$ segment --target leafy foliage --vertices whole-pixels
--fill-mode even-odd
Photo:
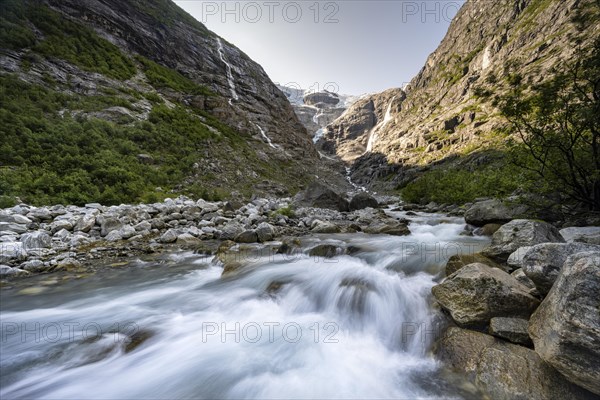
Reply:
[[[142,65],[146,76],[151,84],[156,88],[169,88],[178,92],[197,95],[213,95],[214,93],[207,88],[197,84],[180,73],[178,71],[164,67],[142,56],[137,56],[136,58]]]
[[[433,169],[426,172],[418,179],[410,183],[400,191],[404,201],[425,204],[432,202],[440,204],[463,204],[474,200],[480,197],[506,197],[519,188],[519,182],[524,178],[516,168],[498,163],[477,170],[471,171],[457,167],[446,169]]]
[[[87,71],[97,72],[116,79],[123,80],[131,78],[137,72],[134,63],[120,51],[118,47],[100,37],[91,29],[72,21],[43,5],[21,0],[8,0],[2,2],[0,7],[0,41],[9,48],[16,50],[21,50],[28,48],[46,57],[63,59],[78,66]],[[33,25],[42,33],[44,39],[38,39],[32,30]]]
[[[0,196],[20,196],[22,200],[37,204],[61,203],[78,204],[95,201],[112,204],[158,198],[163,194],[155,189],[158,185],[167,191],[185,178],[198,158],[207,139],[218,139],[199,118],[204,118],[207,124],[218,125],[212,118],[196,115],[179,106],[170,109],[164,105],[155,105],[148,120],[127,125],[96,119],[87,119],[66,113],[61,117],[57,111],[64,109],[100,109],[115,102],[115,98],[73,96],[21,81],[14,75],[0,76],[0,134],[3,139],[0,148]],[[153,161],[146,165],[137,158],[140,153],[150,155]],[[224,130],[226,135],[235,135],[234,130]]]

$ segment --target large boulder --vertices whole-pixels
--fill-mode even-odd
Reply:
[[[458,254],[454,255],[449,258],[445,267],[445,272],[446,276],[449,276],[462,268],[467,265],[475,263],[479,263],[487,265],[491,267],[498,268],[502,267],[489,258],[479,253],[474,254]]]
[[[376,199],[367,193],[365,192],[360,192],[353,197],[349,203],[349,207],[350,211],[360,210],[367,208],[377,208],[379,205]]]
[[[553,242],[557,243],[566,242],[555,227],[543,221],[525,220],[514,220],[502,226],[493,236],[491,245],[483,251],[483,254],[494,259],[498,262],[506,262],[509,256],[520,247],[531,246],[542,243],[549,243]]]
[[[560,399],[580,400],[587,399],[591,400],[595,398],[593,394],[569,382],[558,372],[539,357],[535,351],[519,345],[512,344],[483,333],[453,327],[448,329],[442,337],[436,344],[434,351],[436,356],[449,367],[466,376],[468,380],[489,394],[490,398],[497,400],[537,400]]]
[[[595,393],[600,395],[600,251],[574,254],[566,260],[552,289],[531,318],[529,329],[536,351],[540,357],[553,366],[569,380]]]
[[[455,322],[462,326],[478,328],[485,328],[493,317],[517,317],[528,318],[539,304],[539,300],[529,294],[529,289],[523,285],[513,277],[502,270],[478,263],[474,263],[466,266],[451,275],[442,283],[432,288],[432,293],[440,305],[449,312]]]
[[[567,242],[579,242],[600,245],[600,227],[597,226],[593,227],[570,227],[559,230],[561,234]]]
[[[314,233],[324,233],[328,234],[339,233],[341,232],[341,228],[337,225],[331,222],[327,221],[315,220],[311,225],[311,231]]]
[[[543,243],[530,248],[523,257],[522,264],[522,268],[524,272],[534,283],[539,293],[543,295],[547,294],[556,280],[563,265],[569,256],[576,253],[590,251],[600,251],[600,246],[583,243]]]
[[[52,240],[50,236],[44,231],[35,231],[37,232],[28,233],[21,236],[21,241],[23,248],[27,251],[36,250],[46,248],[50,248],[52,244]]]
[[[374,221],[369,225],[363,229],[364,232],[370,234],[384,234],[396,236],[403,236],[410,235],[410,231],[407,225],[407,223],[398,221],[393,219],[388,219],[381,221]]]
[[[475,226],[482,227],[487,224],[498,223],[503,224],[524,216],[528,213],[528,207],[524,205],[502,201],[498,199],[493,199],[476,202],[465,212],[465,219],[467,223]]]
[[[256,230],[255,230],[258,237],[258,241],[262,243],[270,241],[274,239],[275,235],[275,230],[273,226],[268,223],[264,222],[262,222],[257,226]]]
[[[331,209],[344,212],[349,210],[349,206],[348,201],[328,187],[318,182],[312,182],[307,189],[297,195],[294,201],[297,205],[310,207]]]
[[[528,320],[520,318],[493,317],[490,321],[490,326],[489,333],[494,336],[507,340],[513,343],[527,346],[531,346],[532,342],[528,332]]]

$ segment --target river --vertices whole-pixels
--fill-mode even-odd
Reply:
[[[461,218],[419,213],[411,217],[411,235],[403,237],[357,234],[319,235],[302,239],[303,250],[324,242],[351,249],[350,254],[328,259],[310,257],[304,252],[282,256],[263,251],[252,252],[252,266],[237,275],[221,279],[222,266],[211,263],[210,259],[190,252],[175,252],[148,259],[132,261],[127,267],[115,268],[84,278],[55,283],[53,274],[27,278],[45,290],[19,292],[9,288],[1,289],[0,397],[5,400],[15,398],[83,399],[192,398],[285,398],[402,399],[465,398],[469,396],[430,355],[430,347],[440,329],[429,291],[439,281],[447,258],[461,247],[463,252],[475,252],[489,242],[486,238],[460,235],[465,225]],[[398,218],[406,215],[387,211]]]

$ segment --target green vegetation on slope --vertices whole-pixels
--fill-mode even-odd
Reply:
[[[0,42],[2,46],[15,50],[29,49],[48,58],[59,58],[74,64],[87,71],[100,73],[112,78],[122,80],[129,79],[135,74],[136,70],[134,63],[121,52],[119,48],[108,41],[100,37],[91,29],[67,19],[45,6],[21,0],[3,0],[0,4]],[[33,27],[41,31],[42,37],[37,39]]]
[[[235,132],[223,126],[208,115],[198,116],[179,106],[171,109],[163,105],[155,105],[148,120],[125,125],[103,120],[73,116],[67,111],[61,118],[59,110],[102,109],[106,103],[112,102],[111,97],[91,97],[68,95],[43,87],[22,82],[14,75],[0,76],[0,129],[3,140],[0,144],[0,196],[20,196],[23,200],[37,204],[65,203],[76,204],[99,201],[108,204],[156,199],[161,193],[155,191],[156,186],[168,190],[187,176],[198,159],[207,139],[220,140],[200,119],[220,130],[227,138],[236,136]],[[138,160],[138,154],[146,154],[152,157],[150,164]]]
[[[214,93],[207,88],[197,84],[176,71],[162,66],[142,56],[135,56],[142,66],[149,83],[158,89],[163,88],[168,88],[178,92],[196,95],[214,95]]]

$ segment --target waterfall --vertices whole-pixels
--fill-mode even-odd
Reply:
[[[266,141],[270,147],[275,148],[277,147],[272,143],[271,139],[267,136],[263,128],[259,125],[255,123],[255,124],[259,130],[259,131],[261,135]]]
[[[217,37],[218,48],[218,52],[221,60],[226,66],[226,71],[228,83],[230,88],[231,96],[230,101],[229,99],[229,104],[232,105],[234,100],[236,101],[240,99],[236,91],[235,83],[233,77],[232,70],[232,66],[228,62],[225,57],[224,48],[222,43],[221,38]]]
[[[396,96],[394,96],[389,103],[383,120],[378,124],[370,131],[367,146],[365,153],[369,153],[373,151],[373,148],[378,138],[378,132],[382,129],[389,123],[392,118],[391,113],[391,109],[394,99],[395,101]]]

